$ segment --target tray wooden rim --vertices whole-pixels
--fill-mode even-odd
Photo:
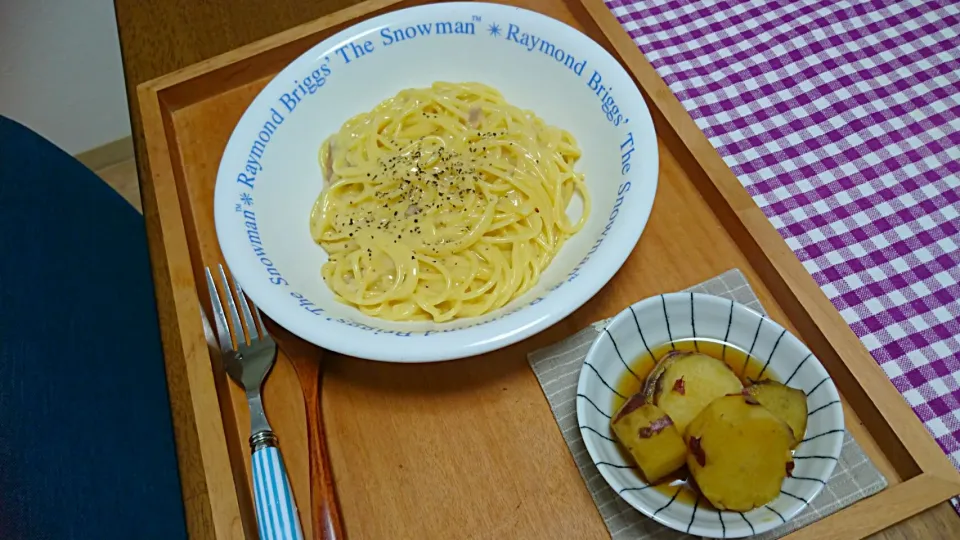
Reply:
[[[580,4],[591,20],[606,37],[614,53],[634,77],[652,112],[662,115],[683,147],[702,175],[716,191],[756,251],[769,265],[759,270],[790,318],[817,332],[817,343],[807,343],[813,351],[831,350],[853,384],[861,390],[917,467],[919,474],[795,532],[787,538],[859,538],[875,533],[960,494],[960,475],[871,356],[734,175],[602,0],[571,0]],[[176,322],[162,334],[171,396],[178,391],[189,397],[191,430],[177,432],[177,450],[189,530],[191,538],[235,538],[243,535],[236,487],[230,465],[217,395],[210,366],[188,360],[210,353],[200,308],[192,291],[196,290],[191,264],[168,253],[189,253],[178,196],[174,183],[142,182],[146,223],[160,238],[150,244],[159,314]],[[175,111],[181,104],[177,86],[220,73],[227,76],[244,70],[246,60],[328,29],[403,4],[406,0],[369,0],[138,85],[137,94],[143,122],[151,180],[173,176],[177,156],[163,106]]]

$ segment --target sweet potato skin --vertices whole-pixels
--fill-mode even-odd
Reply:
[[[685,441],[688,448],[687,465],[702,494],[719,510],[746,511],[768,503],[778,496],[791,461],[789,449],[793,441],[793,433],[789,426],[764,407],[741,393],[719,398],[710,403],[689,425],[685,433]]]
[[[669,367],[676,361],[691,354],[690,352],[684,351],[670,351],[659,359],[656,363],[653,369],[647,377],[643,390],[643,394],[647,402],[653,403],[656,390],[656,383],[662,376],[665,370]]]
[[[647,381],[644,393],[649,396],[648,400],[659,407],[670,416],[679,431],[683,433],[689,423],[712,401],[727,394],[740,392],[743,387],[739,379],[726,363],[710,356],[692,352],[671,352],[663,357],[658,365],[663,365],[662,370],[655,367]]]
[[[630,453],[648,482],[654,483],[680,468],[686,463],[686,447],[682,437],[668,415],[655,406],[646,402],[642,394],[638,394],[629,399],[613,417],[611,426],[618,440]]]
[[[804,392],[798,389],[788,387],[778,382],[770,380],[764,380],[755,383],[745,388],[744,392],[752,396],[762,405],[769,410],[776,416],[788,424],[793,432],[794,441],[790,448],[794,448],[803,439],[806,429],[808,414],[807,400]]]

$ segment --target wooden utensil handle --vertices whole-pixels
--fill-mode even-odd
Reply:
[[[341,540],[345,537],[331,469],[324,431],[322,404],[320,399],[322,384],[322,370],[319,362],[315,358],[297,362],[296,366],[304,394],[306,413],[309,454],[311,494],[311,511],[314,538],[325,540]],[[301,373],[302,369],[308,373]]]

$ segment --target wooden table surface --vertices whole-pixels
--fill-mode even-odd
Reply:
[[[227,0],[163,0],[152,2],[137,0],[114,0],[140,183],[151,181],[136,95],[136,87],[141,83],[227,51],[355,4],[359,0],[271,0],[268,5],[261,2],[238,2]],[[957,538],[960,520],[947,502],[871,537],[878,539],[940,539]],[[160,230],[155,218],[145,207],[148,233]]]

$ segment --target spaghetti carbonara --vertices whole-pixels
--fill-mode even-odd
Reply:
[[[404,90],[367,112],[350,119],[320,147],[319,160],[326,184],[312,210],[310,232],[330,257],[321,270],[324,281],[339,299],[371,316],[398,321],[432,320],[439,322],[481,315],[500,307],[530,289],[567,239],[582,227],[590,212],[590,198],[581,175],[573,170],[581,152],[572,134],[544,123],[537,115],[508,104],[496,89],[477,83],[435,83],[429,88]],[[576,192],[582,199],[584,209],[575,223],[567,216],[567,209]]]

